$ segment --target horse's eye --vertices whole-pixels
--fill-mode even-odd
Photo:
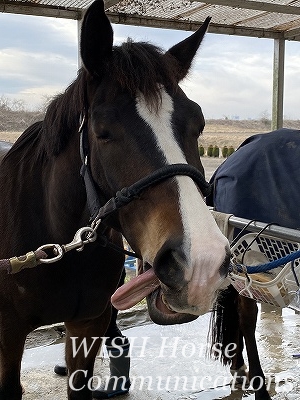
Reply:
[[[111,134],[106,130],[102,130],[101,132],[97,133],[97,138],[103,141],[107,142],[111,140],[112,138]]]

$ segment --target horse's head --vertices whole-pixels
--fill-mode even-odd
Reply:
[[[204,173],[198,153],[197,140],[204,127],[204,118],[200,107],[186,96],[177,84],[185,77],[208,26],[209,19],[190,37],[165,52],[147,43],[136,43],[129,41],[118,47],[113,46],[113,34],[111,25],[104,12],[103,1],[96,0],[87,11],[83,22],[81,38],[81,54],[88,81],[86,91],[92,175],[101,196],[107,200],[122,188],[128,186],[167,165],[176,164],[189,164]],[[145,273],[141,275],[133,288],[122,288],[120,293],[114,297],[116,307],[125,308],[153,290],[148,298],[149,312],[155,322],[167,324],[185,322],[210,310],[219,289],[226,276],[228,263],[228,242],[221,233],[204,202],[201,189],[190,176],[174,176],[145,189],[138,197],[118,211],[114,221],[135,251],[141,256]],[[132,294],[132,290],[139,291],[140,295]]]

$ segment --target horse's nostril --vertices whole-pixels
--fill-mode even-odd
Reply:
[[[155,273],[161,282],[170,288],[176,289],[180,289],[184,284],[184,269],[186,266],[185,256],[182,250],[182,241],[177,239],[178,240],[170,240],[166,242],[158,252],[153,265]]]

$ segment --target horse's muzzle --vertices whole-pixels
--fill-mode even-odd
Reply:
[[[205,281],[199,283],[196,278],[200,275],[196,268],[194,272],[186,259],[182,241],[178,239],[173,239],[166,242],[158,252],[153,263],[153,267],[146,263],[143,267],[144,272],[140,271],[141,274],[118,289],[112,297],[112,304],[118,309],[125,309],[131,307],[146,296],[149,314],[153,322],[162,325],[178,324],[189,322],[197,318],[198,316],[210,311],[216,298],[217,292],[225,278],[228,267],[228,258],[225,250],[223,264],[216,269],[216,272],[212,279],[215,284],[211,285]],[[190,281],[185,278],[192,275],[192,280]]]
[[[176,240],[168,240],[158,252],[153,264],[154,271],[160,282],[160,287],[148,296],[148,305],[150,316],[160,320],[160,322],[154,321],[157,323],[170,324],[172,319],[176,323],[191,321],[198,316],[210,311],[216,299],[216,293],[226,277],[229,264],[229,258],[230,252],[224,249],[224,261],[218,268],[214,268],[215,273],[206,272],[207,277],[199,273],[201,265],[194,266],[194,270],[191,262],[187,260],[182,241],[178,239]],[[167,322],[163,322],[164,316]]]

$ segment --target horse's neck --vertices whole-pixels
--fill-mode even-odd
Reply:
[[[70,239],[69,235],[73,235],[78,228],[84,225],[88,224],[88,215],[86,209],[86,197],[85,190],[80,173],[81,164],[79,148],[71,143],[67,149],[61,154],[54,159],[50,161],[45,174],[48,181],[45,191],[45,207],[47,223],[50,231],[57,240],[63,240]]]
[[[1,166],[0,173],[0,183],[1,187],[0,200],[0,233],[2,238],[1,249],[4,257],[11,256],[11,252],[26,252],[32,250],[36,247],[49,241],[61,243],[71,240],[75,232],[85,220],[85,190],[80,177],[80,161],[79,148],[69,148],[57,157],[50,157],[46,160],[34,155],[34,145],[29,147],[12,153]]]

